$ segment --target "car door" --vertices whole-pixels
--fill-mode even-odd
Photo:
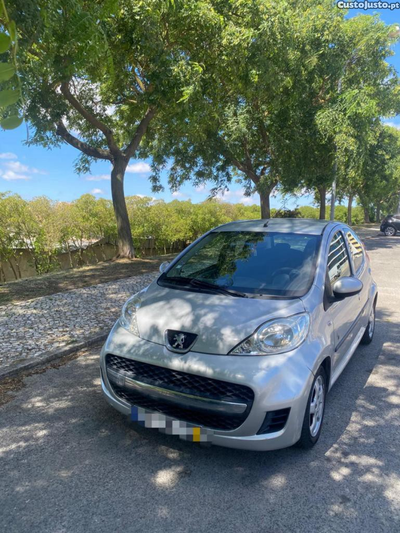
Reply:
[[[332,370],[334,374],[336,368],[343,362],[354,339],[358,331],[357,326],[362,306],[359,295],[350,296],[340,300],[335,298],[333,292],[332,288],[335,282],[341,278],[353,275],[352,265],[344,235],[340,229],[334,233],[329,244],[328,249],[326,271],[325,296],[325,313],[327,313],[328,325],[331,321],[334,330],[333,339],[333,345]]]
[[[393,216],[394,224],[395,227],[398,232],[400,231],[400,214],[398,214]]]

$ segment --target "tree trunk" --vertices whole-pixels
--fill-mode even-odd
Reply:
[[[324,185],[323,187],[319,187],[318,190],[320,198],[320,206],[319,219],[324,220],[325,220],[326,216],[326,188]]]
[[[352,224],[352,210],[353,194],[349,194],[348,200],[347,213],[347,224],[350,225]]]
[[[18,278],[18,276],[16,271],[13,265],[11,258],[9,258],[8,261],[10,267],[13,272],[15,279],[16,281]]]
[[[370,221],[369,209],[364,207],[364,221],[365,223],[369,223]]]
[[[118,236],[117,241],[118,250],[117,257],[130,258],[134,258],[135,254],[132,237],[124,193],[124,178],[125,172],[128,162],[123,158],[116,158],[113,167],[111,174],[111,185],[113,206],[116,219]]]
[[[1,282],[6,282],[6,279],[5,272],[4,272],[2,264],[0,262],[0,278]]]
[[[378,224],[381,220],[381,207],[378,203],[378,205],[376,209],[376,222],[378,222]]]
[[[261,219],[269,219],[271,215],[270,204],[270,198],[271,190],[269,189],[267,190],[259,193],[260,197],[261,217]]]

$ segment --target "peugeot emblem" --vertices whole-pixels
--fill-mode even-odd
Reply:
[[[197,338],[197,334],[173,330],[165,330],[165,342],[168,349],[175,352],[180,353],[185,353],[189,351],[195,342]]]

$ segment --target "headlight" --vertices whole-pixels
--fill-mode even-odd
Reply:
[[[271,320],[261,325],[252,336],[248,338],[231,351],[230,354],[241,355],[269,355],[282,353],[290,351],[296,348],[302,344],[307,336],[309,329],[310,319],[308,313],[301,313],[290,317]]]
[[[128,330],[131,333],[139,337],[139,331],[137,321],[137,311],[139,308],[141,303],[140,292],[139,292],[127,300],[122,309],[121,317],[119,321],[121,326]]]

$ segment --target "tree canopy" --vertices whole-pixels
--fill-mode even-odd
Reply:
[[[400,103],[399,79],[387,60],[399,33],[375,16],[364,15],[348,18],[328,0],[251,0],[96,0],[13,0],[0,13],[0,50],[18,60],[12,67],[14,78],[4,79],[0,62],[0,85],[5,90],[12,90],[17,66],[24,99],[2,108],[2,120],[8,120],[20,107],[31,129],[28,143],[53,148],[68,142],[80,154],[75,166],[78,172],[90,172],[91,164],[98,159],[110,162],[112,196],[120,256],[133,257],[132,225],[124,195],[124,175],[131,157],[151,157],[153,164],[152,189],[161,190],[161,173],[167,172],[171,189],[177,189],[188,180],[196,186],[207,181],[213,182],[214,192],[228,189],[234,181],[241,182],[247,194],[259,192],[262,217],[270,216],[270,195],[278,187],[283,194],[301,191],[313,191],[321,204],[320,215],[324,219],[326,196],[335,174],[340,184],[340,192],[347,195],[351,206],[354,196],[369,209],[373,187],[368,164],[374,152],[384,150],[388,158],[396,159],[395,151],[383,132],[382,118],[398,114]],[[396,191],[398,176],[395,162],[376,169],[382,182],[389,181]]]
[[[19,67],[24,96],[25,113],[31,130],[29,144],[38,144],[51,148],[66,142],[81,152],[76,169],[81,172],[88,172],[93,161],[97,159],[107,160],[112,164],[111,183],[113,202],[117,223],[120,255],[131,257],[134,253],[123,189],[125,171],[130,159],[140,153],[140,144],[152,121],[159,121],[165,126],[178,115],[181,107],[196,91],[214,36],[219,33],[220,17],[209,3],[202,0],[181,0],[177,2],[162,0],[145,0],[134,2],[127,0],[107,0],[96,2],[76,0],[16,0],[9,9],[17,24],[19,35]],[[193,50],[197,59],[193,60]]]

